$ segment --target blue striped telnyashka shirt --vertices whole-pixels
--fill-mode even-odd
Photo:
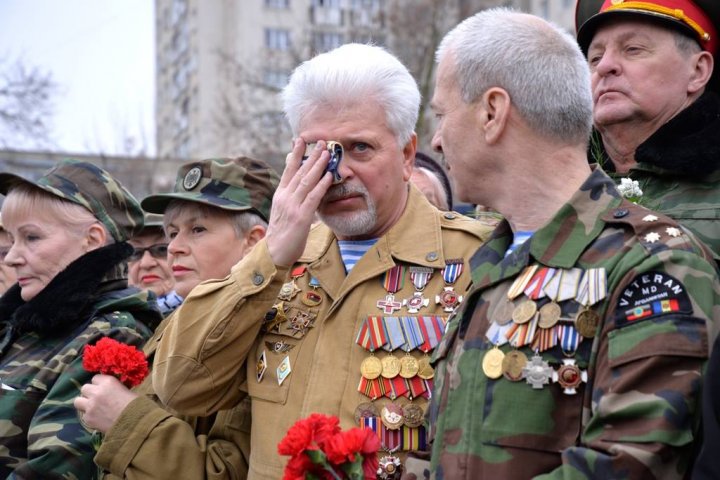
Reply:
[[[361,240],[357,241],[343,240],[338,241],[341,256],[345,266],[346,273],[350,274],[350,272],[357,262],[377,241],[377,239],[371,239],[369,240]]]
[[[533,235],[534,231],[518,231],[514,232],[513,241],[506,251],[505,256],[509,255],[511,253],[529,239]]]

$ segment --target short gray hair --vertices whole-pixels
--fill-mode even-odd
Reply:
[[[457,78],[464,103],[472,103],[491,87],[500,87],[507,91],[514,105],[532,129],[540,133],[565,141],[588,141],[592,126],[592,99],[589,67],[575,39],[556,25],[533,16],[504,8],[495,8],[482,11],[463,21],[445,36],[436,53],[438,63],[446,55],[451,55],[455,62]]]
[[[304,62],[295,69],[282,93],[283,108],[294,134],[298,134],[302,118],[315,108],[322,106],[330,106],[338,108],[366,102],[370,99],[378,102],[385,112],[388,126],[395,135],[400,146],[405,146],[412,136],[417,121],[420,101],[420,95],[417,84],[405,66],[394,56],[379,46],[351,43],[322,54]]]

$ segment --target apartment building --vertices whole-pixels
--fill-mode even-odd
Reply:
[[[281,169],[290,141],[290,133],[281,114],[277,93],[284,86],[291,71],[297,64],[315,54],[351,41],[372,42],[386,46],[403,60],[417,78],[432,79],[426,70],[432,67],[433,38],[438,38],[459,21],[483,8],[500,5],[511,6],[552,20],[571,30],[575,0],[199,0],[156,0],[157,82],[156,122],[157,126],[157,153],[160,158],[201,158],[247,154],[267,159]]]

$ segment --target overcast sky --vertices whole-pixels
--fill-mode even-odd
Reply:
[[[130,150],[137,151],[143,144],[147,153],[154,153],[154,0],[0,0],[0,59],[21,59],[25,64],[49,71],[60,88],[55,103],[55,115],[53,124],[54,150],[72,153],[85,152],[115,154],[127,153],[123,138],[132,137],[136,143]]]

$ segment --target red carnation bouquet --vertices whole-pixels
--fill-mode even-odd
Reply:
[[[142,383],[149,373],[148,365],[145,355],[134,346],[122,343],[105,336],[94,345],[85,345],[83,356],[83,367],[89,372],[115,376],[129,389]]]
[[[378,466],[377,453],[380,447],[380,441],[371,429],[355,428],[345,431],[341,431],[338,418],[315,413],[298,421],[291,427],[278,446],[278,453],[291,457],[285,469],[283,480],[340,480],[344,479],[357,480],[375,479]]]

